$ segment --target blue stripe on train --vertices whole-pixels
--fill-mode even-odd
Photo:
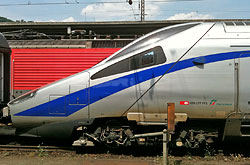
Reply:
[[[74,113],[87,106],[86,94],[90,91],[90,97],[89,104],[92,104],[109,96],[140,83],[144,82],[151,79],[162,75],[169,69],[169,73],[181,70],[195,66],[193,62],[194,58],[189,59],[178,62],[171,70],[170,68],[174,63],[167,64],[165,65],[159,66],[145,70],[132,74],[114,79],[85,89],[65,96],[46,103],[42,104],[19,113],[15,114],[15,116],[36,116],[43,117],[41,116],[47,117],[51,116],[58,117],[65,117],[70,115]],[[205,64],[217,62],[232,59],[239,58],[250,57],[250,51],[241,51],[239,52],[235,52],[223,53],[211,55],[203,56],[205,59]],[[84,99],[86,104],[74,105],[70,105],[69,102],[71,98],[77,98],[78,96],[79,100]],[[57,111],[59,107],[64,108],[64,113],[58,113]]]

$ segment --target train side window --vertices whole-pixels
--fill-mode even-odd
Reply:
[[[155,65],[161,64],[166,62],[166,57],[161,47],[158,46],[158,47],[153,48],[143,52],[137,55],[139,59],[138,58],[139,62],[138,61],[139,65],[137,68],[138,68],[138,69],[147,67]]]
[[[141,55],[141,66],[143,67],[144,66],[148,66],[154,64],[154,55],[155,55],[154,51],[149,51],[151,52],[148,52],[144,54]]]
[[[113,75],[130,71],[147,67],[164,63],[166,62],[166,58],[164,53],[161,47],[159,46],[154,48],[153,48],[138,54],[123,60],[112,65],[98,72],[91,77],[92,80],[104,77]]]
[[[140,67],[139,62],[139,56],[134,56],[130,58],[129,57],[130,70],[134,70],[139,69],[139,65]]]
[[[92,80],[108,76],[117,74],[122,73],[129,71],[130,71],[129,63],[129,59],[124,59],[126,60],[123,60],[108,67],[98,72],[92,76],[91,77]]]

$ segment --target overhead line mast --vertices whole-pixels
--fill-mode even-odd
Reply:
[[[145,0],[141,0],[141,21],[144,21],[145,19]]]
[[[144,21],[145,19],[145,0],[141,0],[141,6],[140,4],[141,14],[141,21]],[[130,4],[128,5],[132,5],[133,1],[131,0],[126,1]]]

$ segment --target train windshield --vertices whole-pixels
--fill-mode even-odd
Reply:
[[[186,30],[195,26],[201,23],[194,23],[192,24],[186,24],[181,26],[177,26],[165,29],[158,32],[152,34],[136,42],[136,41],[131,45],[125,49],[122,50],[117,54],[110,58],[108,61],[115,59],[132,52],[134,51],[150,45],[150,44],[158,42],[169,37]]]

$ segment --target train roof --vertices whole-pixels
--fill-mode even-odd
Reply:
[[[10,54],[11,51],[8,43],[7,42],[6,38],[0,33],[0,53],[9,54]]]
[[[102,62],[104,63],[123,56],[129,53],[147,46],[153,43],[155,43],[172,36],[176,34],[186,30],[200,24],[208,24],[205,22],[191,22],[193,23],[188,23],[175,25],[166,27],[155,31],[148,34],[134,41],[128,45],[105,60]],[[249,33],[250,31],[250,22],[248,21],[235,22],[233,21],[226,21],[224,22],[212,22],[216,24],[224,26],[224,28],[225,32],[230,33]]]
[[[200,22],[196,22],[194,23],[190,23],[180,24],[163,28],[160,29],[150,33],[134,41],[128,45],[105,60],[104,60],[105,62],[110,61],[117,58],[121,57],[129,53],[139,49],[143,48],[152,44],[163,40],[188,29],[200,24],[201,24]]]

